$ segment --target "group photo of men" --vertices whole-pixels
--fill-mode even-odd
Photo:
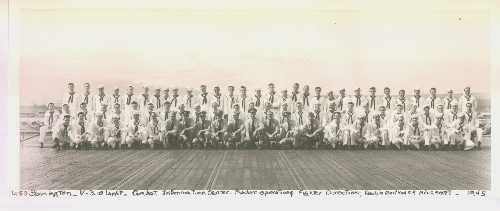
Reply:
[[[369,149],[402,150],[469,150],[481,148],[483,129],[479,126],[478,113],[478,99],[472,95],[470,87],[465,87],[462,93],[455,94],[453,90],[446,90],[446,97],[439,97],[437,88],[414,89],[412,94],[407,94],[405,90],[398,90],[397,95],[393,95],[389,87],[383,88],[382,94],[377,94],[377,87],[369,87],[366,95],[360,87],[353,90],[349,95],[344,88],[336,92],[294,83],[291,88],[278,90],[272,82],[264,89],[247,90],[246,86],[227,86],[224,92],[220,86],[209,87],[202,85],[196,90],[173,88],[165,88],[145,86],[141,87],[128,86],[124,92],[118,86],[110,90],[101,85],[94,91],[89,83],[84,83],[80,93],[76,91],[74,83],[68,83],[66,92],[61,101],[49,103],[40,132],[39,142],[42,149],[47,138],[53,140],[53,147],[57,149],[175,149],[338,149],[365,150]],[[61,111],[56,109],[56,105],[61,105]]]

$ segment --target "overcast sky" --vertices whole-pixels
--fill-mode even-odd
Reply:
[[[86,9],[69,8],[54,1],[54,5],[44,6],[32,2],[21,5],[33,8],[21,10],[18,35],[20,60],[20,104],[44,104],[49,101],[59,101],[68,81],[75,82],[79,92],[83,83],[89,81],[95,89],[99,83],[110,88],[117,85],[123,87],[132,82],[164,87],[185,86],[197,88],[201,84],[225,86],[231,84],[238,86],[244,84],[251,88],[264,87],[269,82],[274,82],[279,89],[290,88],[293,82],[322,86],[326,90],[336,90],[347,87],[349,95],[354,87],[361,87],[365,93],[370,86],[381,88],[388,86],[396,90],[402,88],[410,90],[418,86],[427,92],[429,87],[436,87],[440,90],[452,88],[460,92],[464,86],[471,86],[473,91],[489,92],[490,82],[489,62],[490,26],[488,13],[480,7],[467,10],[456,6],[448,8],[436,0],[434,9],[415,6],[411,8],[401,4],[395,4],[399,9],[351,5],[327,7],[323,4],[311,5],[304,3],[303,10],[297,2],[286,9],[277,9],[273,4],[265,9],[255,6],[208,9],[202,6],[184,5],[176,6],[183,9],[97,9],[81,3]]]

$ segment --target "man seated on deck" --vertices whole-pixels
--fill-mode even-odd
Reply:
[[[60,149],[65,148],[70,145],[73,141],[72,132],[73,134],[73,128],[70,122],[71,117],[69,114],[65,114],[62,119],[61,124],[57,125],[54,129],[54,140],[57,150],[62,150]]]
[[[341,112],[337,111],[336,111],[332,114],[334,114],[333,120],[330,121],[325,127],[325,142],[329,143],[332,147],[333,149],[337,149],[337,147],[342,145],[344,143],[343,138],[343,127],[344,127],[341,120]]]
[[[127,129],[127,135],[125,139],[125,143],[127,144],[127,148],[130,149],[134,145],[140,145],[144,139],[144,128],[141,124],[140,119],[140,113],[138,112],[134,112],[133,114],[132,112],[133,120],[128,124]]]
[[[178,137],[178,125],[179,121],[177,118],[177,111],[173,111],[168,114],[170,114],[170,118],[165,121],[163,125],[163,137],[162,141],[163,145],[163,148],[168,149],[176,145]]]
[[[224,136],[226,128],[226,124],[224,119],[223,116],[223,112],[221,109],[216,115],[214,120],[211,123],[210,130],[210,144],[213,148],[217,148],[225,146],[224,143]]]
[[[121,123],[121,119],[119,115],[115,115],[111,117],[112,121],[112,122],[110,126],[108,127],[106,135],[106,141],[107,145],[111,147],[112,149],[116,149],[118,145],[125,141],[125,137],[123,129]]]
[[[271,148],[278,143],[279,123],[275,118],[274,120],[274,112],[270,111],[268,111],[265,120],[260,124],[262,125],[262,129],[258,138],[257,148],[260,150],[260,149]]]
[[[289,148],[293,148],[293,144],[296,138],[297,133],[296,128],[297,130],[297,126],[294,120],[291,119],[291,112],[287,111],[286,111],[282,114],[283,116],[283,121],[281,122],[279,136],[278,141],[279,139],[279,146],[287,147]]]
[[[229,149],[239,149],[241,144],[244,130],[244,121],[239,118],[239,113],[233,113],[232,116],[232,120],[230,120],[227,126],[225,133],[225,146]]]
[[[367,125],[367,132],[365,136],[366,141],[362,146],[366,149],[370,147],[374,147],[372,148],[377,149],[382,143],[382,128],[381,130],[382,125],[381,121],[380,116],[379,114],[374,114],[373,116],[372,114],[373,121]]]
[[[381,124],[380,128],[382,139],[382,145],[387,149],[391,146],[390,137],[390,130],[391,126],[390,122],[390,118],[384,105],[380,105],[382,106],[379,106],[379,112],[378,114],[380,118],[380,124]]]
[[[148,123],[146,131],[147,140],[147,144],[149,145],[151,149],[154,149],[156,144],[157,145],[160,144],[162,139],[161,131],[158,116],[156,113],[154,113],[150,122]]]
[[[480,149],[481,147],[482,138],[483,134],[483,129],[479,126],[479,122],[478,118],[477,113],[473,111],[473,105],[471,102],[467,102],[466,105],[466,109],[465,113],[466,117],[466,121],[470,130],[470,136],[471,143],[467,144],[465,150],[468,150],[473,148]]]
[[[178,143],[179,148],[183,149],[189,147],[190,147],[191,144],[195,135],[194,130],[196,125],[193,120],[190,116],[190,112],[186,110],[182,113],[183,116],[178,125],[179,136],[177,140],[178,140],[177,145]]]
[[[421,127],[423,134],[422,134],[424,138],[424,149],[428,150],[430,147],[432,136],[432,131],[431,131],[435,121],[435,117],[434,116],[431,112],[431,107],[427,104],[423,106],[423,112],[420,117],[421,122],[420,120]]]
[[[368,146],[369,144],[368,140],[366,139],[368,130],[368,124],[366,118],[368,118],[367,116],[363,115],[364,113],[363,111],[362,114],[357,116],[357,118],[352,127],[351,134],[351,147],[354,147],[354,149],[358,148],[359,149],[363,148],[364,146]]]
[[[44,144],[44,142],[47,132],[52,132],[55,127],[56,126],[59,119],[59,112],[55,110],[53,102],[48,104],[48,109],[45,113],[44,115],[43,124],[40,128],[40,137],[39,135],[40,148],[43,148]],[[52,141],[55,134],[53,132],[51,135],[51,139]]]
[[[445,125],[444,116],[443,114],[435,116],[435,120],[434,123],[430,129],[430,133],[431,137],[430,142],[430,149],[436,149],[436,150],[440,149],[440,146],[446,142],[447,144],[448,139],[447,130],[447,126]]]
[[[98,112],[94,121],[91,125],[90,144],[91,142],[92,147],[97,148],[104,147],[105,141],[105,133],[107,125],[105,121],[101,112]]]
[[[402,149],[404,145],[407,145],[406,132],[406,127],[407,127],[404,115],[398,115],[396,122],[394,124],[393,123],[390,131],[391,139],[392,146],[393,146],[397,149]]]
[[[453,122],[449,130],[449,135],[450,133],[449,140],[450,138],[448,149],[452,149],[459,150],[465,149],[465,146],[467,141],[471,141],[471,131],[466,121],[466,115],[465,113],[462,113],[458,114],[458,119]]]
[[[195,127],[193,130],[193,134],[195,134],[195,136],[193,139],[192,144],[190,144],[190,147],[199,149],[208,147],[210,144],[210,128],[211,124],[210,120],[207,120],[207,112],[205,111],[201,111],[200,113],[200,117],[199,121],[195,123]]]
[[[300,134],[297,138],[295,143],[294,144],[294,148],[296,149],[301,148],[310,149],[314,148],[318,149],[319,145],[319,142],[322,141],[323,137],[323,128],[320,124],[320,123],[315,117],[315,113],[313,112],[309,112],[308,114],[308,118],[306,123],[301,130]]]
[[[73,127],[74,128],[73,133],[73,142],[71,146],[73,148],[78,149],[84,146],[87,147],[89,142],[90,135],[89,128],[90,130],[89,124],[87,120],[85,120],[84,113],[80,112],[77,114],[78,118],[74,124]]]
[[[258,119],[257,121],[256,114],[257,110],[254,108],[249,110],[250,116],[251,117],[247,119],[245,123],[245,131],[243,140],[242,144],[242,148],[247,149],[256,147],[256,142],[258,142],[258,138],[257,137],[260,129],[260,125]]]
[[[344,149],[348,149],[355,144],[355,140],[353,135],[355,131],[354,126],[354,124],[356,120],[356,113],[354,110],[354,104],[352,101],[348,101],[347,104],[347,108],[345,111],[342,122],[343,126],[343,131],[344,139],[343,147]]]
[[[424,136],[421,124],[419,124],[419,119],[417,115],[414,115],[410,117],[410,122],[407,128],[406,137],[408,144],[408,149],[413,149],[411,148],[418,150],[420,149],[422,144],[424,141]]]

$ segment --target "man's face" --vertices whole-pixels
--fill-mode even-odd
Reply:
[[[234,87],[230,86],[228,88],[228,92],[230,93],[234,93],[234,89],[235,91]]]
[[[380,107],[379,110],[380,113],[383,114],[384,114],[386,110],[385,107]]]
[[[309,92],[309,85],[308,87],[307,85],[303,87],[303,91],[307,93]]]
[[[329,99],[333,99],[334,97],[333,92],[328,92],[328,95]]]
[[[313,121],[314,119],[314,115],[308,115],[308,119],[309,121]]]
[[[315,92],[318,97],[321,93],[321,89],[315,89]]]
[[[100,122],[102,122],[103,118],[103,116],[102,115],[98,115],[97,117],[97,121]]]
[[[173,90],[173,95],[178,95],[178,90],[176,89]]]
[[[299,84],[295,83],[293,86],[293,90],[296,91],[300,90],[299,89]]]
[[[137,103],[133,103],[132,106],[133,109],[136,110],[138,109],[138,104]]]
[[[134,88],[133,87],[129,87],[127,91],[128,93],[128,94],[132,95],[134,91]]]
[[[358,90],[355,90],[354,92],[356,96],[360,96],[361,95],[360,90],[356,89]]]
[[[444,111],[444,107],[440,105],[440,106],[437,107],[437,111],[440,113],[443,113]]]
[[[187,93],[188,96],[192,96],[192,91],[190,90],[188,90]]]
[[[427,114],[429,114],[430,109],[428,108],[430,107],[425,107],[424,109],[424,113]]]
[[[87,106],[87,104],[83,103],[81,103],[80,106],[81,110],[86,110]]]
[[[117,111],[121,110],[120,109],[120,104],[115,104],[114,106],[114,110]]]
[[[470,94],[470,87],[469,89],[468,87],[464,89],[465,94],[468,95]]]
[[[169,90],[167,89],[163,91],[163,94],[166,98],[169,94]]]
[[[205,114],[204,112],[200,114],[200,118],[203,120],[207,119],[206,118],[206,112]],[[186,114],[185,116],[187,116]]]
[[[144,92],[145,94],[149,93],[149,88],[147,87],[144,88]]]
[[[119,118],[115,118],[114,117],[113,122],[115,126],[119,126]]]
[[[98,91],[99,89],[99,94],[102,94],[100,95],[104,94],[104,88],[99,88]]]
[[[303,110],[303,105],[301,104],[297,104],[297,109],[301,111]]]
[[[64,110],[67,114],[69,111],[69,105],[65,104],[64,106],[63,104],[63,112]]]
[[[114,89],[114,94],[117,95],[119,94],[119,89]]]
[[[83,114],[79,114],[78,117],[79,121],[83,121],[84,119],[84,115]]]
[[[206,91],[207,87],[205,86],[200,86],[200,88],[201,92],[206,93]]]
[[[336,105],[332,103],[332,104],[329,105],[329,110],[331,113],[335,111],[336,110],[335,106]]]
[[[252,102],[250,103],[249,104],[249,109],[252,108],[256,107],[254,106],[256,105]]]
[[[84,89],[86,92],[90,92],[90,84],[86,83],[84,85]]]
[[[48,103],[48,109],[50,110],[54,110],[54,104],[50,103],[49,105]]]
[[[433,96],[437,95],[436,94],[436,89],[430,89],[430,94]]]
[[[214,93],[219,93],[220,92],[220,88],[218,87],[214,87]]]
[[[465,105],[467,106],[467,110],[470,111],[472,110],[472,105],[470,104]]]
[[[348,104],[348,108],[350,111],[353,110],[354,106],[354,104],[350,103]]]
[[[457,112],[458,110],[458,105],[453,105],[452,108],[453,111]]]
[[[369,91],[371,96],[375,96],[376,91],[374,89],[370,89],[370,91]]]
[[[107,110],[107,107],[104,105],[101,106],[101,111],[104,112],[108,111]]]
[[[255,112],[251,112],[250,115],[252,119],[255,119],[256,115],[256,113]]]
[[[139,122],[139,115],[137,114],[135,114],[133,118],[134,118],[134,122]]]
[[[398,124],[401,126],[404,125],[404,119],[403,118],[399,118],[398,120]]]
[[[414,93],[415,96],[420,96],[420,90],[415,90]]]
[[[148,104],[148,109],[149,111],[153,111],[154,109],[154,105],[150,104]]]
[[[64,117],[64,124],[65,126],[69,125],[70,119],[70,117]]]
[[[194,110],[196,111],[194,112],[200,112],[201,111],[201,107],[197,106],[196,106]]]
[[[400,98],[404,98],[405,94],[405,91],[404,90],[400,90],[399,93]]]
[[[161,94],[161,90],[157,89],[156,88],[154,95],[156,96],[160,96]]]
[[[240,92],[242,95],[246,95],[246,90],[247,89],[243,88],[241,90],[240,88]]]
[[[260,90],[256,90],[256,94],[257,96],[261,96],[262,95],[262,91]]]
[[[384,94],[388,96],[390,95],[390,89],[384,89]]]
[[[275,89],[274,85],[270,84],[269,86],[268,84],[268,89],[270,93],[273,92],[274,92],[274,87]]]
[[[402,112],[403,110],[403,106],[402,105],[398,105],[397,108],[398,112]]]
[[[417,126],[418,124],[418,120],[416,118],[412,118],[412,120],[411,121],[413,126]]]
[[[74,84],[68,84],[68,90],[71,92],[75,91],[74,90]]]
[[[451,99],[453,96],[453,92],[451,91],[450,92],[449,90],[448,95]]]

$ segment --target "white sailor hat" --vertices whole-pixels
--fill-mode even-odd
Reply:
[[[115,85],[114,90],[119,90],[119,88],[120,87],[116,86]]]

